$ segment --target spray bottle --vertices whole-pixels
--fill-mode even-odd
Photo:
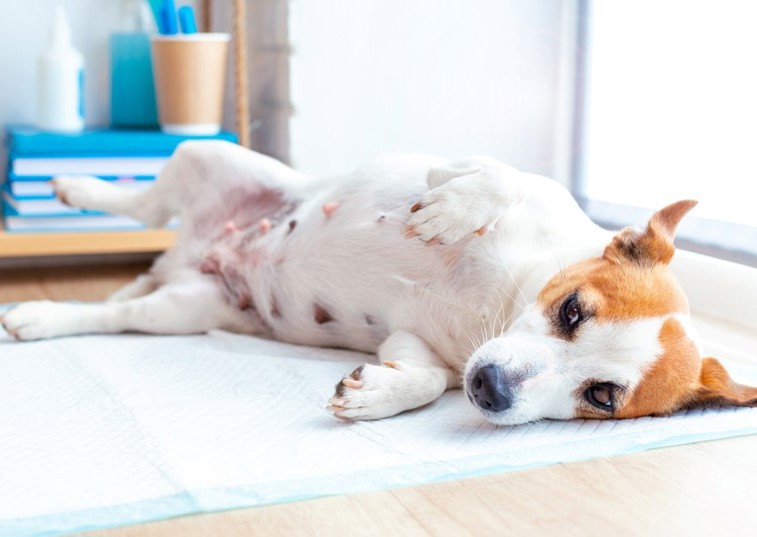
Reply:
[[[84,62],[81,54],[72,46],[69,26],[63,8],[57,7],[55,14],[48,48],[38,57],[38,94],[37,125],[40,130],[69,133],[81,132],[84,128],[83,93]]]

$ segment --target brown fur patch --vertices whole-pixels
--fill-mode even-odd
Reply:
[[[578,291],[583,310],[590,310],[597,322],[601,322],[659,316],[667,314],[688,312],[688,301],[667,265],[643,266],[630,263],[616,264],[602,258],[593,258],[569,267],[547,283],[538,296],[538,301],[549,318],[555,318],[563,301],[573,292]]]
[[[314,319],[317,324],[324,324],[334,320],[331,314],[322,306],[318,304],[314,304]]]
[[[690,407],[713,404],[743,406],[757,406],[757,387],[751,387],[734,382],[720,362],[713,358],[705,358],[702,363],[699,386],[688,402],[686,406]]]
[[[691,394],[696,388],[700,373],[701,361],[696,346],[688,337],[681,323],[675,319],[671,318],[665,321],[659,333],[659,340],[664,350],[662,355],[655,360],[647,370],[642,379],[624,403],[616,410],[615,417],[626,418],[651,415],[668,414],[680,409],[683,404],[690,399]]]

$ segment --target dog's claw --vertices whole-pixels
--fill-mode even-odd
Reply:
[[[399,364],[395,361],[391,360],[383,361],[383,365],[387,367],[399,370],[400,369]]]
[[[420,202],[415,203],[410,209],[411,214],[416,212],[422,208],[422,202],[418,201]]]
[[[479,236],[479,237],[484,235],[488,232],[488,228],[486,227],[481,227],[474,232],[475,234],[475,235]]]
[[[350,388],[355,389],[359,389],[363,386],[363,382],[350,378],[346,378],[342,379],[342,384],[347,387]]]
[[[403,230],[403,235],[405,239],[410,239],[419,236],[419,233],[416,231],[414,226],[408,225]]]

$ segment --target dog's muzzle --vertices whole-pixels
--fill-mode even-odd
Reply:
[[[512,405],[513,399],[513,394],[512,383],[508,379],[503,369],[494,364],[488,364],[470,373],[467,389],[469,400],[484,411],[499,412],[509,409]]]

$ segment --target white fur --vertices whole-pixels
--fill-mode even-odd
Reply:
[[[467,359],[479,344],[504,332],[535,297],[547,280],[564,266],[601,252],[609,235],[591,223],[564,189],[547,179],[517,171],[490,158],[474,157],[452,162],[424,155],[389,155],[345,175],[310,179],[268,157],[222,142],[188,142],[181,145],[152,188],[144,193],[124,192],[93,179],[55,179],[58,195],[73,205],[128,214],[152,226],[161,226],[177,215],[182,223],[176,245],[157,261],[150,273],[101,304],[26,303],[9,312],[2,321],[6,329],[20,339],[132,330],[160,333],[188,333],[220,328],[259,334],[299,344],[346,347],[375,353],[395,365],[364,367],[358,380],[330,405],[336,415],[349,419],[381,418],[431,402],[447,388],[458,387]],[[588,372],[567,346],[548,341],[536,312],[529,311],[505,338],[495,339],[476,354],[502,346],[502,359],[530,363],[544,372],[533,379],[533,393],[524,390],[517,421],[546,416],[569,417],[561,399],[570,380]],[[611,350],[602,342],[615,337],[612,326],[587,329],[582,348],[596,356]],[[636,335],[648,341],[659,320],[642,322],[614,345],[622,352]],[[547,384],[548,374],[561,385],[559,397],[543,398],[535,393]],[[621,368],[629,378],[643,365],[635,358]],[[330,321],[318,323],[317,305],[328,313]],[[655,349],[646,343],[642,361],[654,355]],[[560,368],[559,359],[568,359],[567,376]],[[200,271],[214,266],[221,275]],[[420,201],[420,210],[410,213],[411,206]],[[548,357],[534,350],[546,348]]]

